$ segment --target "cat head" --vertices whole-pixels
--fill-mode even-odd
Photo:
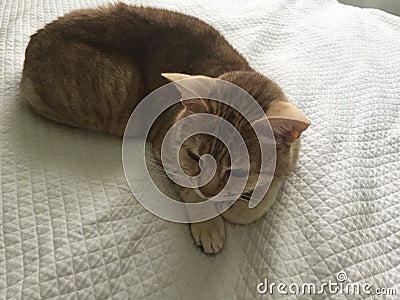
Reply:
[[[229,177],[247,177],[247,183],[243,192],[250,192],[254,189],[259,176],[261,164],[261,156],[260,145],[253,129],[254,123],[250,124],[238,111],[226,104],[211,99],[221,99],[221,97],[233,97],[233,95],[223,95],[224,91],[218,90],[218,88],[209,77],[199,75],[195,76],[176,73],[165,73],[161,75],[175,84],[182,97],[181,103],[182,107],[175,120],[177,122],[188,116],[203,113],[219,116],[232,124],[240,134],[245,142],[250,159],[250,170],[245,170],[240,168],[232,169],[230,156],[225,145],[216,137],[206,134],[196,134],[185,140],[179,151],[179,161],[182,169],[188,176],[197,176],[200,172],[200,158],[206,154],[212,155],[216,161],[217,165],[215,175],[208,183],[196,190],[201,196],[208,198],[219,193],[226,184]],[[278,85],[266,77],[254,72],[246,72],[239,71],[222,74],[219,79],[225,80],[238,86],[247,92],[259,103],[270,123],[276,143],[276,161],[275,176],[287,176],[294,167],[297,160],[299,148],[299,139],[302,132],[308,128],[310,122],[302,112],[294,105],[288,102],[283,92]],[[195,91],[201,91],[202,98],[197,97]],[[183,80],[189,78],[197,78],[202,80]]]

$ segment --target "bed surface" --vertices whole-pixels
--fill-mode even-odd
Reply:
[[[400,18],[379,11],[345,6],[331,0],[291,1],[199,1],[157,0],[124,2],[169,8],[196,16],[215,26],[249,61],[254,68],[280,84],[290,100],[303,110],[313,124],[303,135],[303,144],[297,169],[286,181],[276,203],[263,218],[248,226],[227,225],[227,240],[223,251],[215,256],[204,255],[193,243],[188,226],[164,221],[147,212],[133,197],[125,181],[121,160],[121,143],[118,139],[56,124],[35,115],[19,101],[18,93],[25,48],[32,33],[58,16],[79,7],[93,7],[108,2],[99,0],[50,0],[40,1],[2,0],[0,7],[0,299],[249,299],[259,297],[256,286],[261,281],[295,283],[337,281],[336,274],[344,271],[352,282],[369,282],[375,287],[396,288],[400,292]],[[359,299],[368,297],[347,295],[285,296],[274,293],[273,298],[298,299]]]

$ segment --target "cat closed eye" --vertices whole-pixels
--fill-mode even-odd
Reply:
[[[196,161],[199,161],[200,159],[200,157],[190,150],[187,150],[187,153],[190,158]]]

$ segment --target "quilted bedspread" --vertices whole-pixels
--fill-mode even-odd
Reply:
[[[313,124],[303,135],[303,144],[297,169],[285,182],[275,204],[263,218],[247,226],[227,225],[227,241],[222,252],[214,256],[203,254],[193,242],[187,225],[167,222],[149,213],[134,198],[125,180],[121,158],[121,141],[117,138],[60,125],[35,115],[20,101],[18,94],[25,48],[31,34],[58,16],[77,8],[97,6],[108,2],[99,0],[0,0],[0,299],[269,299],[273,298],[304,299],[344,299],[383,298],[364,294],[354,296],[327,291],[319,295],[258,294],[257,285],[265,280],[277,283],[319,283],[342,280],[337,274],[347,277],[347,283],[369,283],[375,288],[395,288],[400,295],[400,18],[377,10],[363,9],[342,5],[333,0],[207,1],[159,0],[125,1],[135,4],[163,7],[196,16],[213,25],[244,55],[255,69],[279,83],[286,92],[289,99],[304,111]]]

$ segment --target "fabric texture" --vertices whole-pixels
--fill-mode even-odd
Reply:
[[[227,225],[227,240],[221,253],[215,256],[205,255],[194,244],[187,225],[171,223],[158,218],[147,211],[135,200],[125,181],[121,160],[121,143],[119,139],[57,124],[35,115],[19,101],[18,94],[25,48],[31,34],[60,15],[77,8],[92,7],[108,2],[100,0],[1,0],[0,8],[0,299],[250,299],[254,298],[317,299],[359,299],[371,297],[366,295],[355,296],[326,293],[322,295],[258,295],[257,284],[262,281],[294,283],[336,281],[337,272],[345,272],[352,282],[369,282],[375,287],[400,288],[400,23],[400,18],[377,10],[363,9],[342,5],[333,0],[208,1],[150,0],[125,2],[167,8],[199,17],[221,31],[228,41],[245,56],[254,68],[279,83],[290,100],[303,110],[313,124],[304,134],[298,167],[285,183],[276,203],[263,218],[248,226]]]

